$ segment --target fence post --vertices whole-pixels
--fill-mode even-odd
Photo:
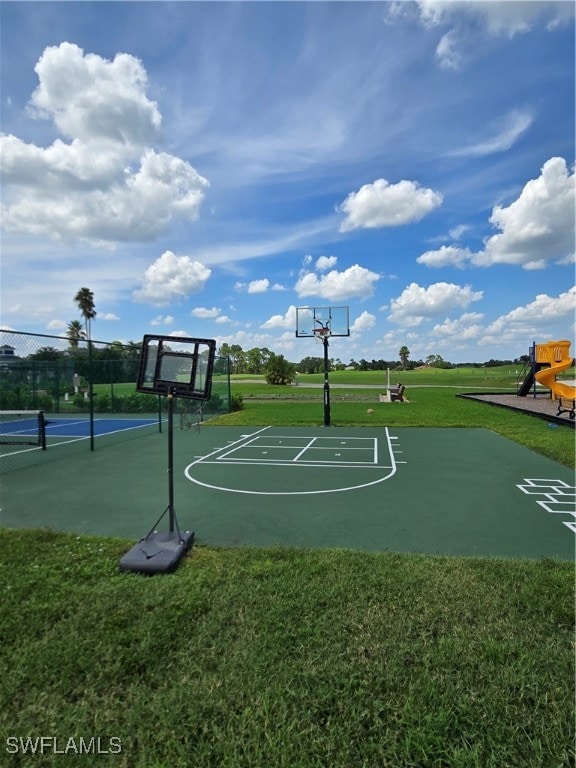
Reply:
[[[90,437],[90,450],[94,452],[94,415],[93,392],[93,381],[94,375],[93,364],[92,343],[90,339],[88,342],[88,353],[89,363],[88,367],[89,371],[88,392],[89,404]]]

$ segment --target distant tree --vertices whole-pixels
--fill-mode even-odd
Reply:
[[[246,372],[252,374],[260,374],[263,370],[263,366],[261,350],[257,348],[252,348],[245,353]]]
[[[296,377],[296,366],[285,359],[283,355],[272,354],[266,366],[264,372],[267,383],[274,385],[287,385],[293,383]]]
[[[298,372],[305,374],[323,373],[324,368],[324,361],[322,357],[311,357],[309,356],[304,358],[298,363],[297,368]]]
[[[224,342],[217,351],[217,355],[221,357],[229,357],[230,355],[230,346],[228,343]]]
[[[514,361],[508,360],[503,360],[491,359],[483,364],[486,367],[498,367],[508,365],[512,365]]]
[[[398,354],[399,354],[400,361],[403,369],[406,370],[408,364],[408,360],[410,352],[407,346],[403,345],[400,349]]]
[[[96,317],[97,313],[95,309],[94,298],[93,292],[89,289],[85,287],[81,287],[75,295],[74,299],[85,321],[86,333],[89,341],[91,338],[91,321]]]
[[[245,361],[245,353],[240,345],[235,344],[230,347],[230,353],[232,364],[232,372],[237,374],[244,373],[246,368]]]
[[[34,360],[52,361],[57,360],[63,357],[63,352],[58,350],[53,347],[41,347],[36,352],[27,356],[27,359]]]
[[[86,338],[86,334],[84,330],[81,322],[77,320],[73,320],[68,324],[67,331],[66,335],[70,342],[70,347],[74,349],[78,348],[79,341]]]
[[[139,358],[141,353],[142,347],[142,342],[136,342],[129,340],[127,344],[123,345],[123,354],[126,358],[130,359],[134,359]]]
[[[245,367],[247,373],[256,374],[262,374],[265,366],[269,359],[272,351],[265,347],[263,348],[252,348],[245,353]]]

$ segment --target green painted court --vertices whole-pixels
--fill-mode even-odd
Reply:
[[[329,547],[444,555],[573,559],[576,524],[574,474],[570,469],[487,430],[456,428],[359,428],[203,427],[200,431],[174,432],[174,484],[175,506],[180,528],[195,531],[197,543],[213,546],[248,546]],[[3,476],[1,525],[9,527],[51,527],[58,530],[138,539],[146,535],[167,506],[167,435],[158,434],[60,458],[52,455],[37,465]]]

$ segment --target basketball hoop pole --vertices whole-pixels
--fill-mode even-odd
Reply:
[[[324,348],[324,385],[323,389],[324,399],[324,426],[330,426],[331,422],[330,411],[330,398],[329,375],[330,362],[328,357],[329,337],[334,336],[339,337],[350,336],[349,317],[349,307],[296,307],[296,338],[315,338],[318,342],[322,341]]]
[[[329,369],[328,348],[329,344],[328,340],[329,336],[328,333],[324,333],[322,338],[324,349],[324,426],[330,426],[330,392],[328,374],[329,376]]]
[[[175,510],[174,499],[174,450],[173,446],[174,436],[173,421],[175,393],[172,388],[167,395],[168,435],[168,505],[160,517],[144,539],[147,539],[154,533],[156,528],[163,517],[167,514],[169,519],[169,537],[188,547],[192,545],[194,538],[194,532],[190,537],[190,532],[182,533],[179,528]]]
[[[173,450],[173,422],[174,394],[172,390],[167,394],[168,410],[168,457],[169,499],[168,503],[169,519],[169,529],[170,533],[174,533],[175,523],[174,494]]]

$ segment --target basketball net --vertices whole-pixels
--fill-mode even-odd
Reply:
[[[325,327],[320,327],[322,328],[314,329],[313,332],[314,336],[317,342],[323,344],[324,340],[332,335],[329,329]]]

